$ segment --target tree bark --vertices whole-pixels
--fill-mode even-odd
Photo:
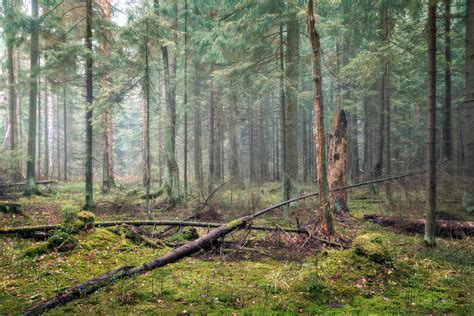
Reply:
[[[38,82],[37,105],[37,129],[36,133],[37,135],[37,139],[36,162],[37,166],[36,167],[36,179],[41,180],[42,175],[41,168],[41,147],[42,139],[41,141],[42,132],[42,128],[41,123],[42,119],[41,114],[41,75],[39,75],[38,78]],[[38,68],[41,69],[41,58],[39,55],[38,60]],[[45,81],[46,83],[46,78]]]
[[[87,54],[85,66],[86,82],[85,81],[86,89],[86,149],[85,180],[85,202],[84,209],[88,210],[92,209],[93,199],[93,168],[92,164],[93,134],[92,120],[93,112],[93,75],[92,71],[93,63],[92,55],[93,51],[92,46],[92,27],[91,23],[92,15],[92,0],[86,0],[86,24],[85,45],[87,50]]]
[[[395,217],[390,217],[374,215],[364,215],[364,219],[378,224],[384,226],[393,226],[398,229],[409,232],[424,233],[426,223],[426,219],[411,219]],[[437,220],[436,225],[435,234],[438,236],[460,236],[458,235],[474,236],[474,222],[469,222],[445,220]]]
[[[188,188],[188,110],[187,77],[188,49],[188,4],[187,0],[185,0],[184,25],[184,87],[184,137],[183,160],[184,160],[183,165],[184,198],[185,204],[187,200]]]
[[[229,158],[229,166],[231,181],[239,186],[241,185],[241,180],[239,160],[240,160],[239,149],[238,124],[237,126],[237,96],[235,93],[231,98],[231,105],[228,122],[229,130],[228,128],[229,137],[229,141],[231,150],[231,154]]]
[[[28,135],[27,154],[28,158],[27,163],[27,185],[25,185],[24,195],[32,195],[37,193],[37,189],[35,185],[35,169],[36,147],[36,121],[37,109],[38,67],[39,44],[38,7],[38,0],[31,0],[32,18],[30,22],[31,39],[30,58],[30,78],[29,101]]]
[[[8,107],[10,131],[10,150],[15,151],[19,150],[18,125],[18,118],[16,105],[17,99],[15,88],[15,80],[14,57],[13,51],[14,45],[14,30],[6,24],[4,26],[4,31],[6,36],[7,52],[8,89]],[[11,172],[11,176],[10,174],[11,181],[16,182],[22,179],[20,163],[17,159],[10,164]],[[12,4],[7,0],[2,0],[6,20],[13,19],[12,12]]]
[[[281,179],[280,173],[282,174],[283,180],[283,197],[285,200],[287,196],[285,188],[286,161],[286,106],[285,102],[286,98],[285,93],[285,80],[284,49],[283,28],[283,24],[280,24],[279,31],[279,66],[280,70],[279,83],[280,113],[281,118],[280,123],[280,127],[281,161],[280,167],[278,171],[278,179]]]
[[[103,108],[102,113],[103,132],[102,133],[102,188],[101,186],[102,193],[106,193],[110,192],[111,187],[115,185],[113,154],[113,130],[112,111],[109,99],[106,97],[106,103]],[[110,59],[110,47],[111,35],[109,31],[105,28],[101,30],[100,55],[106,60]],[[108,21],[111,19],[110,2],[106,0],[100,0],[99,4],[102,18]],[[101,82],[102,94],[106,96],[110,93],[108,91],[110,88],[110,78],[107,70],[105,70],[102,75]]]
[[[347,165],[347,119],[344,110],[340,110],[334,113],[330,138],[328,172],[328,181],[330,190],[342,187],[347,186],[347,179],[346,175]],[[336,191],[331,191],[329,195],[330,208],[338,212],[348,212],[349,210],[347,203],[347,192],[344,190],[340,190]]]
[[[445,10],[444,27],[445,35],[444,33],[445,47],[444,51],[445,63],[445,72],[444,76],[445,82],[445,94],[443,114],[443,156],[444,160],[448,161],[452,161],[453,151],[452,142],[453,144],[452,133],[451,110],[451,38],[450,34],[451,24],[451,0],[444,0]]]
[[[427,162],[427,175],[426,179],[427,203],[425,233],[424,240],[429,246],[433,246],[437,243],[435,242],[436,220],[436,136],[436,2],[430,1],[428,5],[427,45],[428,47],[427,61],[428,81],[428,88],[427,92],[428,100],[428,131]]]
[[[208,169],[208,193],[212,192],[215,182],[215,154],[214,156],[215,148],[216,135],[215,130],[215,95],[216,93],[213,82],[211,80],[211,84],[209,96],[209,137],[208,158],[209,162]]]
[[[285,83],[286,88],[285,125],[285,163],[286,169],[283,176],[284,199],[288,199],[296,194],[296,185],[298,178],[298,132],[297,128],[298,116],[298,104],[299,50],[300,43],[299,34],[299,25],[296,11],[292,8],[289,14],[289,20],[287,24],[287,41],[286,64],[286,76],[288,80]]]
[[[321,53],[319,33],[315,30],[315,22],[313,8],[313,0],[308,0],[307,25],[307,29],[310,38],[312,69],[313,91],[313,103],[315,115],[315,139],[316,149],[317,171],[318,183],[320,202],[320,207],[319,214],[321,226],[321,233],[329,235],[334,233],[332,214],[328,200],[329,190],[327,179],[325,156],[324,112],[322,88],[321,67]]]
[[[49,179],[49,166],[50,162],[49,157],[50,153],[49,152],[49,114],[48,93],[48,87],[47,82],[45,82],[44,101],[43,108],[44,106],[44,175],[45,179]]]
[[[202,165],[202,158],[201,135],[201,110],[199,102],[194,103],[193,131],[193,156],[194,163],[193,165],[194,169],[195,181],[201,188],[203,183]],[[198,92],[198,80],[194,83],[195,87],[194,94],[196,100]],[[196,74],[195,78],[197,79],[198,75],[196,69]]]
[[[472,185],[467,185],[465,189],[464,200],[464,205],[467,210],[474,211],[474,186],[471,184],[474,183],[474,134],[472,131],[472,126],[474,126],[474,2],[470,0],[466,1],[466,22],[465,57],[465,84],[464,109],[464,120],[463,124],[464,128],[463,138],[464,146],[464,160],[465,164],[464,173],[466,179],[466,183]]]
[[[63,84],[63,125],[64,129],[63,134],[63,153],[64,175],[64,181],[68,181],[68,166],[67,162],[68,146],[68,139],[67,135],[68,135],[67,113],[67,88],[66,84]]]

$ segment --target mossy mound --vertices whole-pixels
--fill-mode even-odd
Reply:
[[[78,244],[78,240],[66,232],[62,231],[60,231],[48,238],[47,243],[48,241],[48,247],[63,252],[69,251],[75,248]]]
[[[48,252],[49,250],[49,243],[47,242],[37,242],[39,243],[35,243],[25,249],[24,255],[30,257],[34,257],[42,255]]]
[[[93,228],[94,228],[95,219],[95,215],[93,213],[86,211],[79,211],[71,222],[65,224],[64,230],[71,233],[76,233],[80,231],[89,230]]]
[[[355,254],[369,258],[372,261],[381,264],[388,263],[392,261],[392,259],[381,234],[375,233],[369,233],[356,237],[353,242],[353,250]]]
[[[98,228],[86,234],[81,235],[80,242],[81,246],[87,249],[105,249],[109,248],[113,246],[119,246],[119,248],[128,248],[128,244],[126,239],[124,235],[117,234],[110,231],[114,228],[119,228],[117,227],[111,227],[106,229],[104,228]]]

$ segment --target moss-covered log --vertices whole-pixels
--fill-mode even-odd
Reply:
[[[424,233],[425,219],[411,219],[396,217],[391,217],[375,215],[364,215],[364,219],[378,224],[384,226],[390,226],[405,232]],[[470,236],[474,236],[474,222],[443,220],[436,220],[436,235],[441,236],[453,236],[458,237],[463,235]]]
[[[120,225],[141,226],[166,226],[185,227],[187,226],[192,227],[217,228],[223,225],[223,223],[199,222],[189,222],[183,221],[163,220],[159,221],[145,220],[140,221],[132,220],[130,221],[108,221],[95,223],[95,227],[108,227]],[[24,235],[30,235],[36,232],[41,232],[43,233],[62,228],[62,225],[42,225],[38,226],[8,227],[0,228],[0,235],[9,235],[13,234]],[[304,229],[300,228],[273,227],[254,225],[249,225],[245,227],[251,230],[272,231],[283,230],[289,233],[298,233],[305,234],[308,232]]]

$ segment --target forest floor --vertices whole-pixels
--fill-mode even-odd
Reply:
[[[387,208],[385,201],[367,189],[352,190],[349,195],[350,215],[336,220],[336,230],[348,240],[358,240],[348,249],[331,248],[323,242],[307,242],[307,236],[282,232],[237,231],[225,240],[245,244],[240,249],[224,249],[217,247],[210,251],[204,251],[178,262],[133,278],[120,280],[90,295],[58,307],[47,313],[52,315],[73,314],[227,314],[251,315],[274,314],[449,314],[472,315],[474,311],[474,241],[468,237],[462,239],[438,238],[438,248],[424,247],[421,235],[404,234],[363,220],[363,214],[396,214]],[[170,251],[168,247],[156,249],[132,241],[105,228],[77,233],[78,246],[71,251],[62,252],[52,251],[35,256],[25,255],[38,241],[12,236],[0,238],[0,315],[21,314],[24,309],[66,288],[123,265],[140,265]],[[258,188],[239,190],[224,187],[203,205],[205,197],[191,196],[187,207],[171,208],[159,200],[153,202],[153,218],[158,219],[184,219],[199,209],[208,211],[202,221],[223,222],[277,203],[280,198],[279,183],[270,183]],[[83,198],[82,183],[56,184],[49,189],[51,195],[17,199],[21,206],[21,214],[0,214],[0,227],[7,227],[60,223],[68,209],[80,206]],[[106,195],[96,194],[95,214],[98,220],[147,219],[138,188],[129,187]],[[295,218],[303,224],[316,215],[317,199],[310,199],[288,209],[288,217],[282,209],[258,220],[255,224],[295,226]],[[420,198],[417,194],[405,192],[396,197],[412,202],[402,206],[393,207],[398,215],[421,217],[422,211],[412,209]],[[367,253],[361,253],[356,245],[369,241],[380,246],[382,256],[374,257]],[[474,220],[469,214],[447,207],[443,216]],[[180,241],[179,233],[167,238],[173,241]],[[206,234],[207,229],[197,229],[200,235]]]

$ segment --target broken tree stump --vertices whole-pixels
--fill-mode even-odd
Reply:
[[[378,224],[382,226],[393,227],[401,231],[415,233],[424,233],[425,219],[412,219],[397,217],[393,217],[374,215],[364,215],[364,219]],[[469,222],[445,220],[436,220],[436,235],[441,236],[459,237],[466,236],[474,236],[474,222]]]
[[[330,207],[337,212],[348,212],[349,210],[347,202],[347,190],[333,190],[333,189],[347,186],[346,168],[347,162],[347,121],[345,112],[342,109],[334,113],[332,124],[328,157],[328,181],[330,192],[329,197]]]

